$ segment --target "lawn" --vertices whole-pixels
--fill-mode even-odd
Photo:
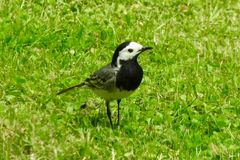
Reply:
[[[87,1],[76,0],[70,1],[36,0],[0,0],[0,137],[0,159],[129,159],[240,159],[240,31],[240,1],[234,0],[139,0],[132,0],[108,2],[103,0]],[[144,53],[139,57],[139,61],[144,71],[144,79],[137,91],[128,98],[122,100],[121,119],[121,124],[119,128],[111,129],[107,116],[103,100],[88,90],[76,90],[57,96],[57,92],[62,89],[79,83],[89,76],[95,70],[110,62],[113,52],[117,45],[127,40],[131,40],[153,47],[152,51]],[[117,103],[112,101],[111,106],[113,114],[112,118],[116,126],[117,118]]]

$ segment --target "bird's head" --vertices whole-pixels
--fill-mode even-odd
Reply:
[[[119,67],[121,66],[121,62],[132,60],[136,60],[139,54],[147,50],[153,49],[151,48],[153,47],[143,46],[141,44],[134,42],[124,42],[117,47],[115,51],[112,59],[112,63],[110,63],[114,66]]]

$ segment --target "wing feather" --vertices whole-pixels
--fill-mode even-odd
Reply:
[[[92,89],[101,89],[110,90],[115,88],[116,80],[116,78],[117,70],[111,66],[111,64],[108,65],[100,69],[93,74],[88,78],[85,81],[85,85]]]

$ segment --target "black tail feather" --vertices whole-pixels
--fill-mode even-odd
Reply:
[[[82,83],[77,85],[64,89],[57,93],[57,95],[59,95],[66,92],[75,88],[79,88],[83,86],[84,86],[85,83]]]

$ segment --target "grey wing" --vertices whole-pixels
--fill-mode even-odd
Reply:
[[[98,89],[113,90],[115,88],[116,80],[116,76],[117,70],[115,70],[110,64],[108,65],[107,65],[97,71],[88,78],[84,82],[87,87],[94,89]]]

